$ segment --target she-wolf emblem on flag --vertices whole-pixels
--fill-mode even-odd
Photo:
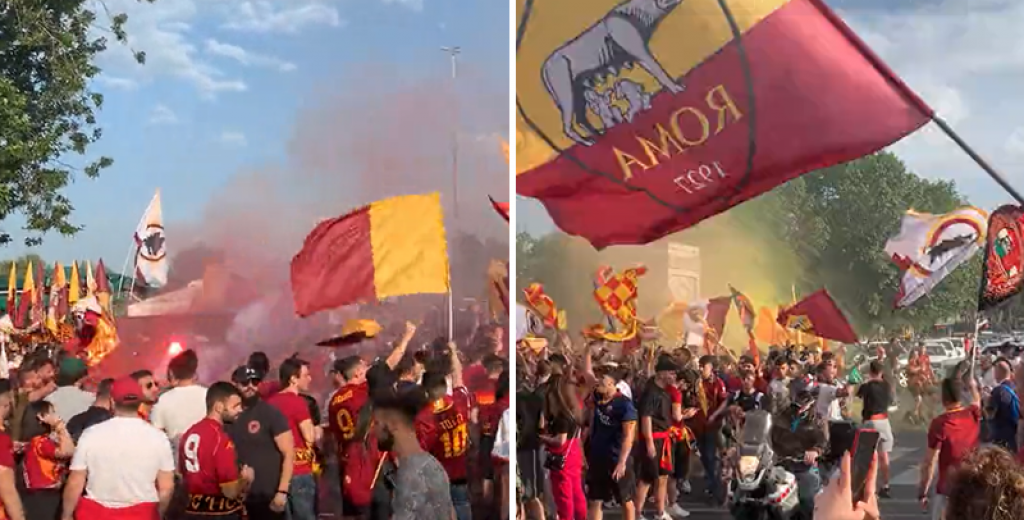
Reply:
[[[801,332],[813,334],[814,330],[812,321],[806,316],[802,315],[789,315],[787,319],[786,327],[792,329],[797,330]]]
[[[606,277],[600,273],[607,272],[607,268],[598,273],[599,285],[594,292],[594,296],[601,309],[608,315],[614,317],[624,325],[632,325],[636,320],[636,305],[638,277],[646,273],[646,267],[628,268],[621,273]]]
[[[517,193],[540,200],[561,230],[587,239],[598,249],[615,244],[644,244],[697,223],[808,172],[870,154],[898,140],[927,122],[932,111],[877,60],[822,0],[517,0],[518,27],[516,47]]]

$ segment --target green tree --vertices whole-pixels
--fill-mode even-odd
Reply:
[[[106,49],[110,37],[122,44],[128,43],[125,28],[127,14],[110,13],[103,4],[81,0],[0,0],[0,100],[0,221],[19,213],[25,217],[26,245],[40,244],[42,234],[53,231],[71,236],[82,228],[71,223],[72,203],[61,191],[79,172],[92,179],[114,162],[110,157],[84,158],[90,145],[100,139],[103,130],[97,125],[95,113],[103,104],[103,96],[90,87],[100,70],[95,63],[96,56]],[[0,231],[0,243],[9,243],[12,239],[9,232]],[[145,60],[144,52],[134,51],[135,58],[141,65]],[[103,12],[94,11],[97,4]]]
[[[19,288],[24,278],[28,263],[31,262],[33,266],[39,265],[43,265],[45,270],[47,265],[42,257],[34,253],[21,256],[13,260],[0,260],[0,285],[6,288],[8,283],[8,279],[12,263],[15,263],[16,272]],[[34,282],[38,283],[38,279]]]
[[[715,217],[669,238],[701,248],[701,262],[705,270],[747,262],[761,262],[760,272],[777,273],[781,286],[795,285],[798,294],[807,294],[825,287],[837,301],[861,336],[868,339],[882,327],[889,332],[910,325],[919,331],[951,318],[973,317],[980,276],[981,254],[951,274],[930,294],[907,309],[892,310],[901,274],[884,252],[885,242],[898,231],[903,214],[909,209],[932,213],[945,213],[967,203],[952,182],[924,179],[914,174],[892,153],[880,153],[809,174],[728,211],[728,218]],[[575,313],[583,313],[589,321],[598,313],[590,294],[590,278],[599,263],[598,253],[579,240],[557,233],[539,238],[521,234],[517,238],[517,289],[533,281],[543,282],[546,290],[578,325]],[[722,241],[737,225],[758,235],[769,236],[778,247],[757,250],[759,258],[729,259],[730,252],[722,251]],[[701,287],[706,291],[724,291],[726,287]],[[772,303],[754,301],[756,305]]]

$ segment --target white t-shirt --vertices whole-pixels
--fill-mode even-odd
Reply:
[[[71,420],[74,416],[86,411],[95,401],[96,397],[93,393],[85,391],[75,386],[66,386],[58,388],[44,399],[53,405],[55,412],[60,419],[66,423]]]
[[[174,461],[166,435],[139,417],[115,417],[87,429],[81,436],[70,465],[72,471],[87,471],[85,495],[106,507],[117,508],[159,501],[155,482],[160,471],[174,472]]]
[[[627,382],[619,380],[616,384],[616,388],[621,394],[630,399],[632,399],[632,395],[631,388]]]
[[[204,418],[207,412],[205,403],[207,388],[200,385],[190,385],[174,388],[161,395],[151,411],[150,418],[152,425],[164,431],[171,444],[175,462],[177,460],[176,453],[180,437],[192,426]]]
[[[816,411],[819,417],[826,419],[828,421],[843,421],[840,402],[836,395],[841,386],[837,384],[818,383],[818,398],[816,402]]]

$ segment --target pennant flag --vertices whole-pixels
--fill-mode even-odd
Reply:
[[[488,281],[488,298],[489,306],[493,318],[496,319],[509,316],[509,270],[508,263],[496,259],[492,259],[488,267],[487,275]]]
[[[895,308],[902,308],[910,305],[927,294],[954,270],[981,250],[985,240],[988,215],[985,211],[975,207],[964,207],[949,213],[937,215],[908,211],[903,218],[900,233],[886,242],[885,251],[902,271],[902,278],[895,302]]]
[[[303,318],[316,312],[363,301],[377,300],[393,296],[423,293],[447,293],[450,289],[448,256],[440,194],[400,196],[372,203],[345,215],[320,222],[306,238],[302,248],[291,262],[291,281],[296,313]]]
[[[66,301],[64,297],[65,283],[65,278],[62,266],[59,262],[55,262],[53,273],[51,280],[48,305],[47,304],[46,328],[54,334],[58,333],[58,325],[67,314]],[[59,312],[62,306],[64,307],[64,313]]]
[[[16,307],[17,287],[17,270],[16,261],[12,261],[9,274],[7,289],[6,311],[8,315],[13,317],[16,316],[17,311]]]
[[[81,281],[77,260],[71,265],[70,281],[68,289],[68,301],[71,306],[82,298]]]
[[[1024,210],[1021,206],[1005,205],[993,212],[988,223],[985,256],[979,301],[979,311],[986,311],[999,305],[1020,293],[1024,285]]]
[[[706,316],[700,317],[704,320],[705,330],[703,337],[703,345],[706,353],[710,355],[714,354],[717,350],[716,348],[720,341],[724,330],[727,317],[732,301],[732,297],[720,297],[708,300]]]
[[[58,298],[56,313],[58,318],[58,322],[63,320],[69,312],[70,308],[68,300],[68,293],[66,272],[60,262],[55,262],[54,273],[54,278],[52,282],[53,286],[58,288],[57,294]]]
[[[845,343],[858,343],[857,336],[843,314],[829,294],[823,289],[812,294],[788,308],[780,310],[777,321],[780,325],[812,335]]]
[[[149,204],[134,234],[137,249],[135,261],[136,277],[144,281],[147,286],[154,287],[161,287],[167,284],[168,266],[165,245],[165,231],[162,222],[162,206],[159,188]]]
[[[598,250],[612,244],[644,244],[693,225],[805,173],[876,152],[928,123],[934,112],[908,89],[821,0],[532,0],[530,9],[521,8],[517,49],[517,130],[544,152],[517,153],[517,193],[539,199],[562,231],[587,238]]]
[[[35,278],[36,286],[32,296],[33,301],[31,314],[33,323],[37,323],[44,324],[45,321],[46,309],[44,305],[44,295],[47,291],[44,272],[44,267],[42,263],[35,263]]]
[[[34,297],[35,288],[32,262],[29,260],[26,266],[24,279],[22,285],[21,296],[19,302],[17,316],[15,322],[17,327],[27,327],[32,324],[31,321],[30,311]]]
[[[94,291],[98,302],[103,311],[103,315],[112,319],[113,315],[111,307],[111,299],[112,293],[109,281],[102,258],[100,259],[96,266],[95,276],[96,278]]]
[[[87,260],[85,266],[85,280],[86,296],[93,296],[96,290],[96,282],[91,264],[91,261]]]
[[[510,206],[508,202],[502,203],[497,202],[493,198],[489,197],[490,202],[497,213],[501,216],[508,222],[510,219]]]

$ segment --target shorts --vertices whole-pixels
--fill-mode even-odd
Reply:
[[[879,419],[877,420],[871,420],[863,422],[863,427],[873,429],[879,432],[878,453],[891,453],[894,446],[894,437],[889,419]]]
[[[495,437],[491,435],[481,435],[480,440],[480,446],[478,452],[479,457],[478,462],[479,478],[486,480],[494,480],[494,466],[492,454],[495,441]]]
[[[672,442],[667,439],[654,439],[655,453],[655,457],[651,458],[647,454],[645,442],[638,443],[636,455],[637,481],[647,483],[654,483],[659,477],[671,475],[673,471],[671,467],[667,469],[663,467],[660,462],[660,455],[663,451],[666,442]]]
[[[631,502],[634,498],[636,486],[636,481],[633,469],[633,460],[627,460],[624,476],[617,481],[611,477],[618,460],[607,456],[598,456],[593,459],[588,458],[588,467],[586,472],[585,481],[587,488],[587,498],[591,501],[605,501],[614,500],[620,504]]]
[[[535,450],[518,450],[516,455],[517,465],[522,487],[523,500],[543,499],[544,483],[544,471],[541,457],[542,457],[540,448]]]
[[[343,501],[342,506],[342,518],[359,518],[361,519],[370,517],[371,505],[359,505]]]

